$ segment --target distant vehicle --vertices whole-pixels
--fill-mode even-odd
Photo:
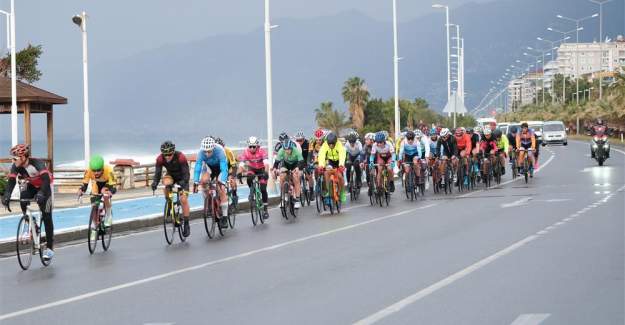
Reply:
[[[478,118],[477,121],[477,126],[479,126],[483,128],[486,125],[488,125],[492,123],[496,123],[496,119],[492,118]]]
[[[544,146],[548,144],[560,143],[566,146],[568,143],[566,129],[562,121],[545,121],[543,127],[543,133],[542,131],[543,140],[542,145]]]
[[[507,134],[508,132],[508,127],[510,123],[508,122],[504,122],[497,124],[497,128],[502,131],[502,134]]]
[[[515,128],[517,129],[517,133],[520,129],[520,123],[514,122],[512,122],[508,124],[506,128],[506,132],[505,134],[511,133],[511,131],[514,127]],[[503,133],[503,130],[502,131]]]

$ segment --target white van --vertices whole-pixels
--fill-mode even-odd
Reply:
[[[567,138],[566,129],[562,121],[546,121],[543,126],[542,141],[543,146],[547,144],[561,143],[566,146],[568,143]]]

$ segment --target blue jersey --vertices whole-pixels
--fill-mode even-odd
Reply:
[[[226,157],[224,149],[221,146],[217,145],[213,151],[213,153],[209,158],[206,154],[204,150],[200,150],[197,155],[197,160],[195,165],[194,176],[194,182],[197,183],[200,181],[200,177],[202,172],[203,166],[205,164],[210,168],[220,168],[220,173],[219,178],[221,182],[225,183],[227,181],[228,171],[228,161]]]
[[[421,157],[421,144],[420,142],[415,140],[412,144],[408,143],[407,140],[403,140],[400,146],[400,148],[399,159],[403,159],[405,155],[410,156],[414,156]]]

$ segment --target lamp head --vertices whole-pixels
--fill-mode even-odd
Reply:
[[[82,17],[80,15],[76,15],[72,17],[72,22],[77,25],[77,26],[82,27]]]

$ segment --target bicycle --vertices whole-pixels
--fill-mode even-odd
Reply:
[[[288,214],[290,213],[296,219],[299,209],[295,209],[295,204],[294,189],[292,171],[282,167],[281,173],[285,173],[285,179],[281,186],[281,192],[280,209],[283,217],[287,220],[289,219]]]
[[[341,205],[341,201],[339,189],[339,184],[338,177],[336,172],[332,172],[330,176],[330,181],[328,185],[329,187],[328,192],[329,196],[323,200],[328,199],[328,202],[323,203],[328,206],[330,210],[330,214],[334,214],[335,209],[337,214],[340,213]],[[333,166],[326,166],[326,171],[333,171]]]
[[[104,222],[108,211],[105,209],[103,198],[106,197],[102,194],[90,194],[91,208],[87,237],[88,247],[90,254],[94,253],[99,239],[101,239],[102,248],[106,252],[110,246],[112,235],[112,224],[107,226]],[[110,211],[111,217],[112,219],[112,211]],[[81,201],[82,195],[79,198]]]
[[[385,200],[387,208],[389,206],[390,196],[391,195],[388,189],[388,185],[389,179],[388,170],[385,165],[374,164],[375,169],[374,183],[377,178],[377,167],[382,165],[382,186],[376,186],[377,188],[376,194],[377,198],[376,200],[382,208],[383,202]]]
[[[456,172],[458,192],[461,193],[465,189],[469,190],[468,189],[468,176],[467,172],[468,166],[468,158],[466,157],[461,157],[460,160],[459,165]],[[465,180],[467,180],[467,185],[465,185]]]
[[[301,191],[300,196],[300,202],[302,207],[307,206],[305,205],[310,206],[311,196],[310,198],[311,193],[309,191],[309,186],[307,177],[307,173],[308,173],[307,169],[305,169],[301,171],[300,180]]]
[[[515,179],[519,176],[518,173],[517,163],[516,150],[510,150],[510,161],[512,172],[512,178]]]
[[[356,173],[354,165],[359,163],[357,159],[354,163],[349,165],[350,166],[348,171],[346,172],[350,174],[348,185],[348,190],[350,194],[350,201],[356,201],[358,198],[360,193],[360,189],[357,185],[356,177]]]
[[[260,184],[257,175],[253,174],[249,174],[244,177],[252,177],[252,185],[248,199],[253,226],[255,226],[259,223],[264,224],[265,220],[264,216],[263,216],[265,212],[264,207],[262,200],[262,193],[260,189]]]
[[[501,168],[502,170],[500,153],[497,153],[494,158],[493,169],[493,174],[495,182],[498,186],[501,182],[502,176]]]
[[[491,185],[493,175],[492,170],[492,156],[491,156],[486,153],[483,154],[482,175],[482,179],[485,186],[485,188],[489,188]]]
[[[440,169],[442,176],[442,180],[441,182],[444,189],[445,194],[452,194],[453,182],[453,172],[454,174],[452,163],[448,160],[450,159],[442,159]]]
[[[369,167],[369,163],[366,166],[366,172],[368,176],[367,178],[368,190],[368,194],[371,206],[376,205],[378,200],[377,192],[376,171],[375,169]]]
[[[418,160],[418,170],[419,172],[417,176],[416,173],[415,173],[416,185],[416,193],[415,199],[418,193],[422,194],[421,195],[421,196],[425,196],[425,184],[428,177],[426,173],[427,173],[427,166],[423,163],[423,159],[419,159],[421,160]],[[418,171],[415,168],[415,172]],[[414,170],[414,165],[413,168]]]
[[[315,175],[315,187],[314,191],[316,207],[319,214],[323,211],[326,211],[326,206],[325,201],[323,197],[323,190],[325,186],[324,178],[322,173],[317,173],[317,175]]]
[[[471,160],[469,168],[470,168],[469,173],[469,188],[470,190],[474,190],[477,186],[478,179],[480,179],[480,172],[481,168],[480,165],[480,161],[478,157],[474,155]]]
[[[163,215],[163,227],[166,241],[170,246],[174,241],[176,231],[177,232],[182,243],[186,241],[186,237],[184,237],[182,229],[183,225],[181,218],[181,206],[180,197],[181,187],[177,184],[164,186],[167,190],[167,196],[165,196],[165,205]]]
[[[217,189],[217,180],[212,180],[205,184],[204,197],[204,201],[203,216],[205,229],[209,238],[211,239],[216,237],[216,231],[219,231],[220,236],[224,236],[224,230],[229,226],[233,228],[235,223],[231,218],[236,218],[236,215],[232,216],[230,214],[234,210],[232,207],[232,195],[228,187],[226,189],[227,193],[228,205],[228,216],[222,216],[221,205]],[[226,218],[227,222],[223,224],[220,222],[222,218]]]
[[[42,218],[37,219],[30,207],[30,202],[36,202],[36,199],[24,199],[20,198],[19,203],[26,203],[26,208],[18,224],[16,239],[16,252],[19,264],[22,269],[26,270],[30,267],[32,260],[32,256],[38,251],[42,265],[46,266],[50,265],[51,260],[44,259],[43,255],[47,246],[41,240],[42,238],[41,229],[43,229],[43,222]],[[28,181],[19,179],[20,193],[26,189]],[[7,207],[8,212],[12,212],[11,207]],[[34,228],[30,226],[34,224]]]
[[[525,155],[521,166],[520,165],[521,170],[521,174],[523,174],[526,185],[529,181],[529,176],[532,171],[533,167],[529,160],[529,154],[533,154],[531,148],[526,150],[527,151]],[[518,149],[521,150],[525,150],[523,149]]]
[[[433,190],[435,194],[440,193],[441,183],[440,162],[438,158],[430,158],[429,163],[430,175],[432,180]]]
[[[406,162],[402,164],[404,168],[406,167],[410,168],[408,173],[403,172],[404,178],[402,178],[403,185],[407,199],[413,202],[417,195],[416,192],[416,176],[414,168],[414,164],[411,160],[410,162]]]

